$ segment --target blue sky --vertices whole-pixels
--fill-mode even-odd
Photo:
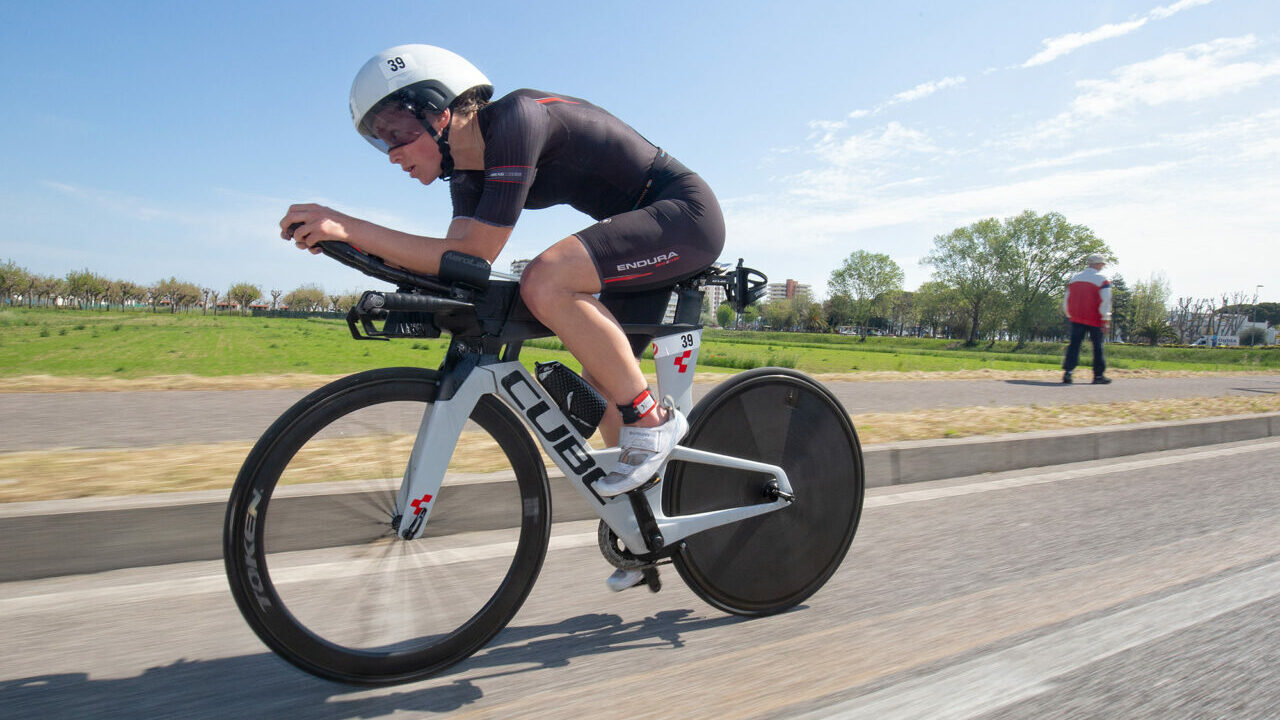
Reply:
[[[829,271],[856,249],[888,253],[905,269],[908,290],[930,278],[920,263],[935,236],[986,217],[1055,211],[1091,228],[1113,248],[1129,283],[1163,272],[1176,295],[1213,296],[1263,287],[1260,299],[1280,299],[1280,2],[1273,0],[1120,0],[1109,2],[824,2],[812,1],[377,3],[325,2],[115,3],[13,0],[0,6],[0,144],[1,257],[47,275],[86,267],[109,277],[148,283],[170,276],[219,289],[241,281],[286,291],[313,282],[334,294],[378,286],[352,270],[296,250],[278,238],[275,224],[291,202],[317,202],[406,231],[441,235],[451,214],[445,185],[420,186],[368,146],[351,128],[346,99],[354,72],[377,50],[409,41],[443,45],[470,58],[504,92],[526,86],[584,97],[608,109],[708,179],[725,208],[729,236],[722,260],[744,258],[776,280],[798,278],[824,297]],[[535,253],[591,222],[570,209],[526,211],[497,267]]]

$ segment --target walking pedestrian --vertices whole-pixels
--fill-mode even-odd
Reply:
[[[1087,267],[1070,279],[1062,306],[1071,324],[1070,339],[1063,362],[1063,384],[1073,383],[1072,374],[1078,363],[1080,348],[1085,335],[1089,336],[1093,350],[1093,384],[1108,384],[1112,381],[1105,376],[1104,337],[1110,323],[1112,299],[1110,279],[1101,272],[1107,261],[1101,254],[1092,254],[1086,260]]]

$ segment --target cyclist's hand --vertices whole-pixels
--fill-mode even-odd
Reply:
[[[286,214],[280,221],[281,237],[287,240],[292,240],[299,249],[305,249],[314,254],[320,253],[317,243],[327,241],[350,242],[348,229],[353,223],[353,218],[325,206],[314,204],[296,204],[291,206]]]

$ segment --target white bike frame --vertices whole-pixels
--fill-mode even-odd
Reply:
[[[512,361],[474,367],[450,399],[428,404],[397,498],[396,511],[401,517],[397,532],[405,540],[420,537],[440,489],[453,452],[471,412],[484,395],[496,395],[528,424],[548,455],[628,549],[637,555],[657,550],[648,546],[629,497],[625,494],[606,499],[597,494],[591,484],[609,473],[619,456],[618,448],[592,449],[544,389],[520,363]],[[655,484],[643,493],[666,546],[698,532],[788,507],[792,489],[784,471],[778,466],[677,446],[668,459],[737,469],[771,475],[782,495],[771,502],[686,515],[667,516],[662,509],[662,483]],[[677,408],[687,414],[692,406],[692,386],[701,334],[701,329],[655,339],[654,345],[659,397],[672,397]]]

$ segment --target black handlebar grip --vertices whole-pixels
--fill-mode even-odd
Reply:
[[[469,308],[474,308],[472,304],[450,299],[427,295],[421,295],[406,293],[374,293],[370,292],[360,303],[362,309],[366,310],[381,309],[392,311],[424,312],[428,313]]]
[[[288,226],[286,233],[289,238],[292,238],[294,233],[297,229],[304,224],[301,222],[295,222]]]

